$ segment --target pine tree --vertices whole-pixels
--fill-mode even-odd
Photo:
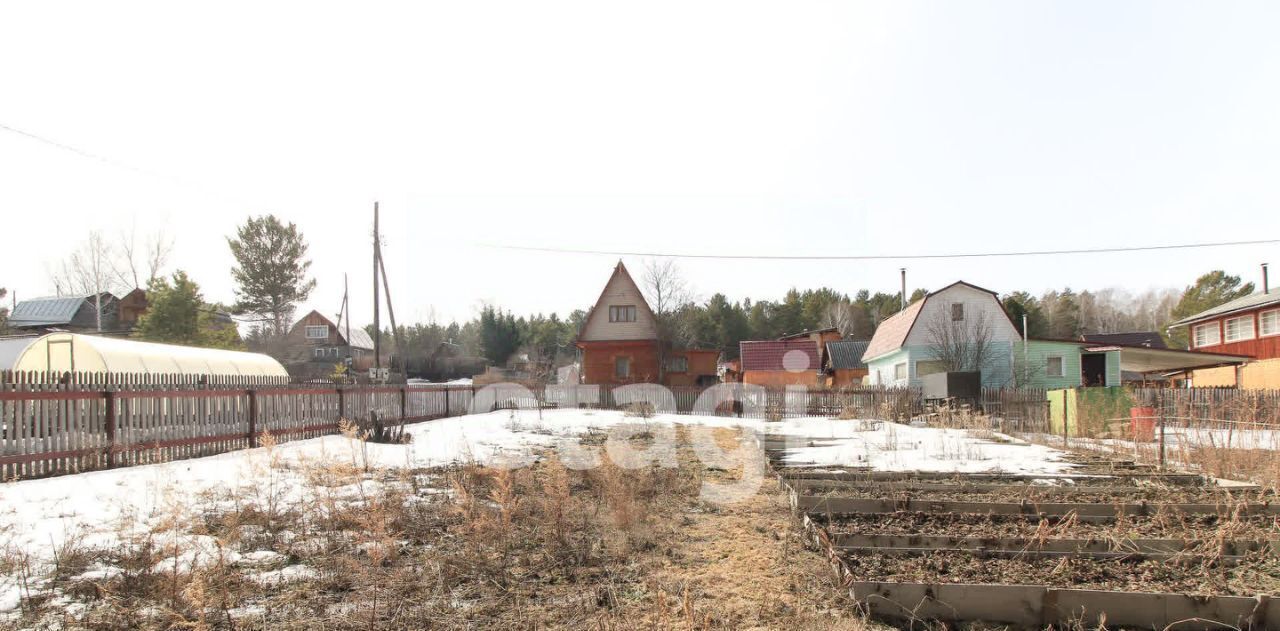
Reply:
[[[1187,287],[1171,314],[1171,322],[1175,322],[1238,298],[1252,294],[1255,288],[1253,282],[1241,285],[1241,277],[1228,275],[1222,270],[1215,270],[1199,277],[1193,285]],[[1188,346],[1188,332],[1185,326],[1169,332],[1166,325],[1165,334],[1171,347],[1184,348]]]
[[[232,277],[237,282],[235,312],[241,314],[253,314],[270,323],[273,332],[278,336],[287,332],[296,304],[306,299],[317,283],[307,275],[311,262],[307,257],[308,246],[296,225],[292,223],[285,225],[272,214],[261,217],[248,219],[245,224],[239,227],[235,238],[228,238],[228,243],[238,264],[232,268]]]
[[[140,318],[134,335],[139,339],[153,342],[212,348],[237,349],[243,346],[234,323],[219,321],[217,315],[218,307],[204,302],[198,285],[188,277],[186,273],[180,270],[173,273],[171,279],[160,277],[151,280],[148,285],[148,307],[146,313]]]

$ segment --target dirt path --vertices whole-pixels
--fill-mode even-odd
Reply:
[[[661,566],[654,569],[649,590],[655,605],[640,615],[648,628],[721,629],[838,629],[860,630],[876,626],[855,615],[849,602],[841,597],[830,568],[818,553],[804,548],[799,525],[793,518],[777,481],[769,477],[760,492],[745,502],[725,506],[705,505],[685,513]]]

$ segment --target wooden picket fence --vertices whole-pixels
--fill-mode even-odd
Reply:
[[[468,414],[475,410],[542,407],[620,409],[628,402],[621,392],[605,386],[555,385],[536,388],[504,386],[482,390],[482,399],[472,386],[348,385],[291,382],[288,378],[263,377],[0,372],[0,479],[30,478],[212,455],[255,446],[264,434],[279,442],[337,433],[341,419],[363,419],[376,412],[383,420],[415,422]],[[773,420],[805,416],[837,416],[907,420],[927,410],[918,388],[855,387],[838,390],[762,390],[723,384],[710,394],[711,413]],[[990,391],[985,391],[981,403],[985,412],[1015,419],[1043,416],[1044,391]],[[671,409],[680,414],[692,414],[707,388],[671,388]]]
[[[468,413],[473,390],[469,387],[419,389],[409,386],[291,386],[287,378],[159,375],[57,374],[0,372],[0,478],[7,480],[36,477],[205,456],[255,446],[265,433],[280,441],[315,437],[335,433],[342,419],[366,418],[372,411],[389,420],[414,422]]]

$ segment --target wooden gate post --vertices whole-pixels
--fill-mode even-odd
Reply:
[[[400,406],[400,424],[403,425],[406,419],[407,395],[407,388],[402,386],[399,390]]]
[[[447,418],[451,415],[450,396],[450,390],[447,384],[444,388],[444,402],[443,417]]]
[[[340,423],[345,415],[345,390],[340,386],[335,386],[337,393],[337,419],[335,419],[335,423]]]
[[[1162,391],[1157,397],[1157,419],[1159,435],[1159,451],[1158,458],[1160,471],[1165,471],[1166,467],[1166,445],[1164,396]]]
[[[1064,426],[1063,431],[1063,441],[1064,449],[1069,449],[1069,440],[1068,421],[1069,417],[1068,406],[1068,389],[1063,388],[1063,409],[1062,418]]]
[[[257,427],[258,416],[257,393],[255,389],[250,389],[247,391],[248,401],[248,443],[250,448],[254,448],[258,447]]]
[[[105,390],[103,394],[106,409],[105,412],[105,430],[107,446],[106,461],[106,466],[110,468],[115,466],[115,454],[117,449],[116,432],[117,421],[115,392],[111,390]]]

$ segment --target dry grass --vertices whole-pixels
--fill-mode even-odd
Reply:
[[[99,549],[75,541],[59,547],[53,568],[40,568],[10,554],[3,568],[36,583],[11,625],[93,629],[414,629],[418,628],[721,629],[735,628],[861,629],[866,623],[838,600],[838,589],[823,557],[806,549],[775,483],[748,501],[728,507],[702,503],[698,493],[704,480],[736,478],[742,471],[701,466],[681,431],[677,467],[622,468],[612,463],[584,471],[572,470],[550,455],[531,467],[509,470],[470,465],[417,471],[369,469],[358,444],[352,459],[289,464],[274,456],[270,441],[253,485],[203,497],[193,505],[175,505],[151,530]],[[721,443],[735,442],[735,431],[718,429]],[[632,439],[640,449],[652,438],[643,434]]]

